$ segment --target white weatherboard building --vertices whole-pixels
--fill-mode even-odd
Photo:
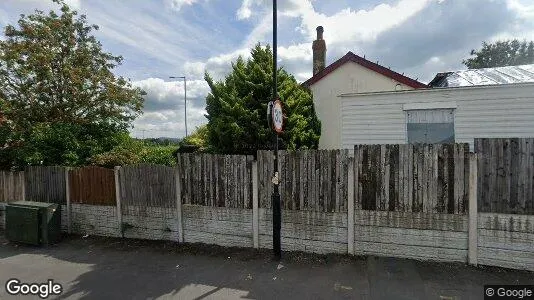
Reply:
[[[313,43],[313,76],[302,84],[312,91],[314,105],[317,115],[321,122],[321,137],[319,143],[319,149],[351,148],[356,144],[453,143],[467,142],[473,147],[473,138],[524,137],[534,137],[534,65],[513,66],[438,73],[429,85],[425,84],[350,52],[328,66],[325,65],[326,43],[323,37],[323,29],[320,25],[317,29],[317,38]]]
[[[302,84],[311,90],[315,109],[318,117],[321,121],[321,135],[319,143],[319,149],[338,149],[341,142],[341,118],[340,109],[341,105],[339,95],[345,93],[354,93],[419,89],[429,87],[424,84],[371,61],[350,52],[331,64],[325,67],[326,45],[323,39],[323,29],[320,25],[317,29],[317,39],[313,44],[313,76]]]
[[[513,84],[425,89],[392,92],[358,93],[343,94],[338,96],[341,100],[340,110],[341,120],[341,140],[337,148],[351,148],[356,144],[377,144],[432,143],[446,142],[469,143],[472,150],[474,138],[491,138],[534,137],[534,83]]]

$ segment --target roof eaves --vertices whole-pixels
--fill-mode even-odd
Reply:
[[[416,80],[410,78],[391,70],[390,69],[370,61],[353,53],[354,52],[349,51],[348,53],[303,83],[301,85],[308,87],[312,85],[320,80],[344,64],[350,61],[358,64],[364,67],[390,78],[413,88],[428,88],[429,86]]]

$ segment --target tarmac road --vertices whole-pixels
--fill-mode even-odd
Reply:
[[[482,267],[476,268],[460,264],[422,262],[411,260],[371,257],[324,256],[296,253],[285,253],[280,266],[278,262],[271,259],[271,251],[229,248],[201,245],[180,245],[169,242],[161,242],[70,236],[57,245],[43,248],[7,243],[0,231],[0,299],[40,299],[36,297],[15,297],[7,294],[5,284],[12,277],[26,283],[40,283],[52,279],[63,286],[62,294],[48,298],[73,299],[483,299],[483,284],[534,284],[534,273],[496,268]]]

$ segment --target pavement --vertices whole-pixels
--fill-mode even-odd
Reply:
[[[36,247],[7,242],[0,231],[0,299],[40,299],[36,296],[11,296],[6,293],[5,283],[12,277],[26,283],[41,283],[50,279],[62,285],[64,291],[58,296],[52,296],[48,299],[376,299],[483,299],[483,286],[487,284],[534,284],[534,273],[490,267],[474,267],[453,263],[441,263],[378,257],[356,257],[333,255],[318,255],[299,253],[284,253],[281,262],[274,260],[270,251],[191,244],[180,245],[172,242],[145,241],[95,237],[68,236],[59,244],[47,247]]]

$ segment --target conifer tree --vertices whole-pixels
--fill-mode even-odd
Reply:
[[[226,76],[223,81],[215,82],[207,72],[205,78],[211,90],[206,99],[208,138],[208,146],[211,151],[217,153],[242,154],[253,154],[259,149],[273,149],[275,138],[267,120],[267,106],[272,97],[272,52],[269,46],[263,47],[258,43],[251,51],[251,58],[246,60],[241,57],[232,63],[232,72]],[[316,115],[310,91],[298,84],[294,77],[279,67],[277,74],[279,99],[283,102],[285,118],[284,132],[281,136],[280,149],[312,149],[317,148],[321,129],[321,124]]]

